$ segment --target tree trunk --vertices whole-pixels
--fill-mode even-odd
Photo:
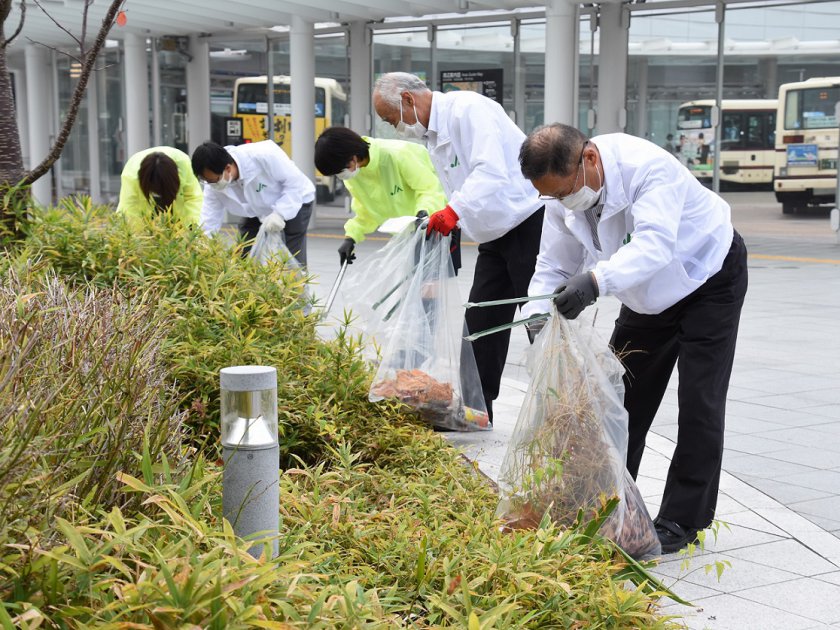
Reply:
[[[0,189],[17,184],[23,177],[24,168],[22,160],[21,147],[11,82],[6,63],[6,47],[0,47],[0,112],[3,112],[0,116]]]

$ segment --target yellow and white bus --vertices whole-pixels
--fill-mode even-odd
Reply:
[[[827,77],[780,85],[779,91],[779,110],[776,137],[776,161],[774,187],[777,200],[781,203],[783,214],[793,214],[799,209],[812,205],[828,204],[834,202],[837,176],[838,134],[837,106],[840,101],[840,77]]]
[[[722,149],[720,163],[720,181],[736,184],[761,185],[769,186],[773,178],[777,101],[772,99],[727,99],[722,101],[721,132]],[[712,183],[715,149],[714,145],[715,133],[713,114],[716,100],[696,100],[682,104],[678,111],[677,131],[678,151],[676,155],[692,172],[697,178],[705,183]]]
[[[268,139],[266,127],[268,110],[267,76],[237,78],[234,88],[233,116],[242,120],[242,142],[255,142]],[[335,79],[316,77],[314,85],[315,91],[315,139],[328,127],[334,125],[344,125],[347,111],[347,96],[341,86]],[[274,76],[274,121],[273,138],[291,157],[291,118],[290,77],[283,75]],[[324,176],[318,173],[316,179],[319,200],[331,200],[335,192],[335,178]]]

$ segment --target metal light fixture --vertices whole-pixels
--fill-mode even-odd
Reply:
[[[223,513],[237,535],[257,542],[248,551],[255,557],[259,557],[265,544],[271,543],[271,558],[278,554],[279,494],[279,454],[277,412],[277,376],[275,367],[255,366],[236,366],[222,369],[220,373],[221,397],[221,438],[223,459],[225,464],[223,476]]]

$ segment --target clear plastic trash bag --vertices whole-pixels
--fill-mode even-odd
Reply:
[[[459,431],[489,429],[490,425],[471,345],[462,339],[464,332],[464,312],[449,252],[450,238],[434,233],[427,240],[424,228],[416,230],[411,226],[391,240],[357,275],[353,304],[358,306],[368,340],[380,345],[380,357],[368,398],[373,402],[385,399],[398,400],[411,406],[433,427]]]
[[[658,556],[661,549],[652,521],[636,485],[625,468],[628,418],[623,405],[623,366],[591,324],[568,320],[553,313],[532,347],[531,381],[500,471],[499,483],[501,500],[496,512],[510,529],[535,528],[546,513],[555,524],[568,527],[574,524],[581,508],[587,521],[610,497],[618,497],[619,504],[601,527],[600,532],[636,559]]]
[[[291,271],[295,279],[302,281],[302,290],[300,301],[304,315],[310,315],[314,301],[308,289],[306,275],[303,267],[286,246],[282,231],[276,231],[266,230],[264,223],[260,228],[248,254],[250,258],[264,265],[270,262],[275,262],[283,264],[287,270]]]

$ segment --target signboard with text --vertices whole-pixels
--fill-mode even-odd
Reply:
[[[503,69],[483,69],[481,70],[448,70],[440,72],[440,83],[442,92],[461,90],[474,91],[494,100],[503,105]]]

